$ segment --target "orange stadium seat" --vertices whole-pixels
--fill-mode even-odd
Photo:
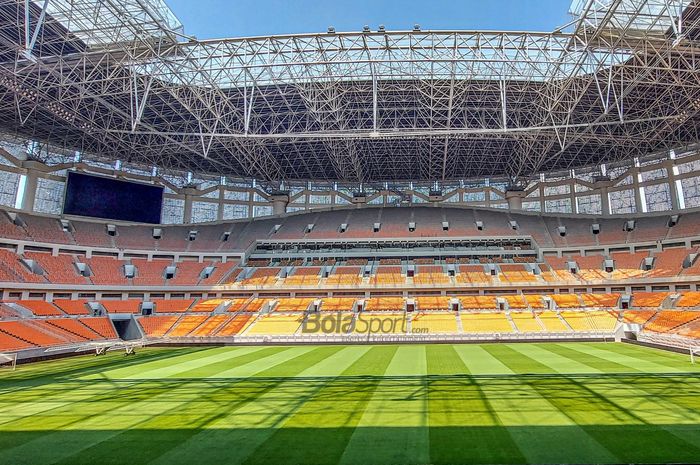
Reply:
[[[129,281],[124,274],[124,266],[125,262],[112,257],[93,256],[84,260],[92,272],[90,279],[95,285],[128,285]]]
[[[618,294],[604,294],[584,293],[580,295],[584,307],[604,307],[617,308],[620,295]]]
[[[105,309],[109,313],[130,313],[135,314],[140,312],[141,300],[133,299],[127,300],[105,300],[100,302]]]
[[[194,330],[208,319],[208,316],[204,315],[183,315],[177,322],[174,326],[166,335],[169,337],[183,337],[187,336]]]
[[[664,300],[668,297],[669,293],[665,292],[635,292],[632,296],[632,306],[635,308],[656,308],[660,307]]]
[[[356,301],[356,299],[352,297],[347,298],[339,297],[327,297],[322,299],[321,311],[326,312],[346,312],[352,310]]]
[[[552,294],[548,295],[554,302],[558,308],[578,308],[582,306],[577,294]]]
[[[154,316],[141,317],[137,319],[146,337],[162,337],[170,330],[177,321],[179,317],[177,316],[165,316],[158,315]]]
[[[245,330],[248,325],[255,317],[251,314],[242,313],[236,315],[223,326],[216,334],[217,336],[226,337],[232,336],[236,335]]]
[[[206,320],[190,334],[190,336],[197,337],[209,337],[213,336],[229,321],[233,318],[230,314],[224,314],[220,315],[215,315],[211,316]]]
[[[71,315],[86,315],[90,314],[87,304],[88,301],[84,299],[77,300],[61,299],[54,299],[53,304],[60,308],[64,313]]]
[[[364,311],[379,311],[383,312],[394,311],[403,311],[405,306],[405,302],[403,297],[373,297],[365,300],[365,304]]]
[[[20,301],[13,302],[31,311],[34,315],[39,316],[61,316],[65,314],[54,305],[50,303],[45,301],[31,300],[20,300]]]
[[[687,311],[665,310],[659,312],[655,318],[650,319],[644,327],[644,331],[650,331],[662,333],[667,333],[685,324],[700,318],[700,312],[696,311]]]
[[[158,313],[180,313],[185,312],[191,307],[194,302],[194,299],[155,299],[151,301],[155,304],[155,311]]]
[[[683,308],[700,307],[700,291],[690,292],[692,291],[686,291],[681,294],[681,296],[676,303],[676,307]]]
[[[63,255],[53,256],[49,253],[25,252],[24,256],[28,259],[35,260],[44,271],[44,276],[48,281],[58,284],[88,284],[88,279],[78,273],[73,256],[69,255]]]
[[[466,310],[475,309],[481,309],[496,310],[496,296],[460,296],[459,299],[461,301],[462,309]]]

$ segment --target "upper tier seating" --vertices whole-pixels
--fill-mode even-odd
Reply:
[[[35,260],[44,271],[44,277],[50,282],[57,284],[88,284],[89,280],[78,273],[73,256],[61,254],[57,256],[53,256],[47,253],[25,252],[24,256],[28,259]]]
[[[30,237],[37,242],[63,244],[74,244],[75,242],[72,236],[69,232],[63,230],[61,223],[57,219],[38,216],[27,215],[23,215],[22,218],[25,222],[25,229]]]
[[[293,274],[284,279],[284,286],[317,286],[320,280],[320,267],[296,267]]]
[[[201,263],[193,261],[184,261],[175,264],[176,270],[174,277],[168,281],[169,285],[177,286],[186,285],[196,285],[199,283],[201,275],[205,267],[213,265],[211,262],[205,262]]]
[[[529,271],[521,264],[503,264],[499,266],[501,271],[499,275],[500,282],[518,283],[537,282],[537,277],[533,273]]]
[[[159,259],[150,261],[144,259],[137,259],[135,258],[130,261],[136,268],[136,274],[133,279],[133,283],[136,285],[153,286],[162,286],[166,284],[165,275],[165,268],[172,263],[168,260]]]
[[[158,313],[182,313],[187,311],[191,307],[194,302],[194,299],[153,299],[152,301],[155,305],[155,311]]]
[[[376,274],[370,278],[370,284],[380,286],[395,286],[403,284],[406,282],[405,277],[402,273],[401,266],[381,266],[376,268]]]
[[[677,276],[682,270],[683,263],[685,259],[691,251],[684,248],[670,248],[653,254],[654,260],[653,269],[645,274],[649,277],[664,277]]]
[[[102,223],[96,223],[81,221],[72,221],[73,229],[72,234],[77,244],[89,246],[109,248],[115,248],[116,246],[112,236],[107,234],[106,225]]]
[[[583,256],[579,255],[575,255],[570,258],[578,264],[578,274],[581,279],[589,281],[592,280],[602,280],[608,278],[608,274],[603,269],[603,265],[604,257],[600,255]]]
[[[611,253],[611,258],[614,262],[615,268],[611,275],[611,279],[618,280],[634,278],[642,276],[645,272],[641,269],[645,258],[649,256],[648,252],[639,252],[633,253],[623,252]]]
[[[545,308],[545,304],[543,299],[541,295],[533,295],[527,294],[525,295],[524,296],[526,301],[528,305],[531,309],[543,309]]]
[[[84,260],[92,272],[90,279],[95,285],[129,285],[129,280],[125,277],[124,270],[125,262],[112,257],[95,256]]]
[[[13,223],[4,211],[0,216],[0,236],[10,239],[39,241],[60,244],[77,244],[81,246],[141,250],[168,251],[241,251],[247,249],[253,241],[277,237],[290,239],[377,238],[397,237],[410,238],[445,236],[450,237],[531,237],[542,247],[555,247],[617,245],[639,243],[653,243],[660,240],[697,236],[698,213],[684,213],[675,227],[667,228],[668,215],[652,215],[635,217],[636,227],[630,232],[623,230],[624,220],[617,218],[601,219],[578,218],[455,207],[414,206],[410,208],[378,207],[297,214],[284,217],[247,220],[228,223],[191,226],[162,226],[160,239],[153,239],[153,227],[144,225],[118,225],[116,236],[109,236],[103,223],[75,220],[71,220],[71,231],[64,231],[59,219],[19,213],[25,227]],[[600,225],[600,234],[591,234],[591,226],[594,222]],[[187,240],[191,229],[199,231],[194,241]],[[566,237],[560,237],[558,229],[562,225],[567,231]],[[517,232],[510,227],[509,220],[518,223]],[[347,231],[340,233],[340,226],[343,222],[348,225]],[[483,230],[476,229],[475,221],[483,222]],[[449,223],[449,229],[443,232],[442,221]],[[373,232],[374,223],[381,223],[379,231]],[[282,225],[277,234],[273,234],[276,223]],[[415,223],[415,230],[409,231],[408,222]],[[225,231],[230,233],[227,241],[221,240]],[[305,230],[309,224],[315,225],[309,233]]]
[[[417,267],[417,271],[413,278],[414,284],[421,285],[445,285],[450,284],[451,281],[449,277],[444,271],[442,266],[436,265],[423,265]]]
[[[240,285],[259,286],[273,286],[277,281],[281,268],[277,267],[267,267],[263,268],[256,268],[250,276],[240,281]]]
[[[469,283],[478,284],[490,284],[492,280],[491,276],[487,275],[484,270],[484,267],[480,265],[459,265],[459,273],[455,274],[455,279],[458,284],[465,284]]]
[[[361,268],[357,266],[338,266],[333,271],[326,279],[326,284],[329,286],[349,286],[361,284],[362,279],[359,275]]]
[[[19,257],[15,253],[5,249],[0,249],[0,278],[2,281],[13,282],[25,282],[34,283],[47,282],[42,276],[33,273],[21,262]]]

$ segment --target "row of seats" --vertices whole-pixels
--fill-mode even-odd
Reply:
[[[199,262],[185,262],[174,263],[170,260],[160,259],[148,260],[135,258],[128,260],[119,260],[113,257],[101,256],[94,256],[87,258],[81,255],[61,254],[53,257],[50,253],[38,252],[26,252],[21,256],[4,249],[0,249],[0,281],[15,282],[47,282],[56,284],[95,285],[113,285],[162,286],[167,285],[176,286],[213,285],[225,282],[225,278],[234,280],[237,274],[229,277],[233,268],[237,265],[236,261],[224,263],[211,261]],[[135,265],[135,274],[133,278],[127,278],[125,274],[125,265]],[[23,258],[27,264],[35,263],[44,274],[37,274],[22,262]],[[76,263],[85,263],[89,270],[89,275],[81,274]],[[168,272],[169,267],[174,267],[174,274],[169,277]],[[209,267],[214,269],[207,277],[204,272]]]
[[[43,347],[65,346],[93,341],[99,341],[119,338],[111,322],[105,317],[85,317],[83,318],[53,318],[37,320],[33,319],[27,319],[7,321],[0,321],[0,351],[13,351]]]
[[[561,217],[463,208],[417,206],[410,208],[384,207],[309,213],[279,218],[256,219],[225,224],[199,225],[195,228],[188,226],[161,226],[159,234],[154,235],[153,228],[145,226],[117,226],[115,235],[108,234],[106,224],[72,220],[69,228],[65,228],[58,219],[22,214],[14,221],[4,212],[0,212],[0,235],[7,238],[59,244],[75,244],[84,246],[128,249],[170,251],[223,251],[244,250],[256,239],[323,239],[396,237],[411,238],[434,237],[533,237],[540,247],[560,247],[651,242],[658,240],[684,238],[698,235],[695,225],[700,217],[700,213],[687,213],[680,215],[678,223],[671,227],[667,216],[652,216],[635,218],[633,230],[625,230],[627,219],[597,219]],[[190,233],[195,229],[196,233],[193,241]],[[566,234],[560,234],[563,226]]]
[[[363,299],[355,297],[303,297],[211,299],[155,299],[145,302],[139,299],[113,300],[101,300],[90,305],[86,299],[75,300],[57,299],[51,303],[39,300],[22,300],[0,303],[0,319],[14,319],[22,317],[22,312],[30,312],[30,316],[43,317],[74,315],[90,315],[103,309],[109,314],[138,314],[147,313],[162,314],[185,313],[211,313],[219,308],[227,313],[246,312],[257,312],[267,308],[279,313],[290,313],[312,311],[319,305],[317,309],[322,312],[335,312],[352,311],[363,304],[362,310],[372,312],[391,312],[408,310],[453,310],[453,300],[458,301],[462,310],[537,310],[549,308],[566,309],[617,309],[621,307],[643,309],[657,309],[661,308],[692,309],[700,307],[700,291],[686,291],[679,293],[638,291],[632,294],[628,304],[622,301],[622,295],[613,293],[546,294],[468,295],[446,296],[418,296],[407,299],[400,296],[385,296]],[[550,300],[554,305],[547,305]]]
[[[346,312],[339,318],[332,316],[321,317],[322,324],[309,323],[304,326],[305,315],[283,315],[274,313],[258,315],[243,314],[235,315],[216,315],[205,318],[197,316],[172,317],[166,316],[143,317],[138,320],[146,335],[151,338],[170,337],[220,337],[236,335],[252,336],[301,334],[319,332],[340,334],[349,333],[426,334],[476,334],[481,333],[612,332],[618,324],[619,316],[617,312],[601,310],[557,313],[552,311],[536,312],[492,312],[459,314],[447,312],[419,312],[412,314],[393,312],[379,314],[373,313],[354,314]]]

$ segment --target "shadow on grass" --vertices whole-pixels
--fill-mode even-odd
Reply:
[[[700,450],[679,438],[698,433],[698,425],[667,425],[662,435],[657,428],[649,426],[592,426],[584,434],[579,428],[568,426],[513,426],[415,427],[299,428],[221,428],[217,429],[183,428],[176,429],[82,430],[47,432],[21,431],[0,433],[5,443],[21,443],[25,445],[0,450],[0,464],[130,464],[261,464],[374,464],[378,465],[404,463],[454,464],[597,463],[625,464],[697,463]],[[593,456],[582,444],[583,435],[592,433],[605,440],[601,443],[610,454],[606,457]],[[406,439],[427,436],[427,441],[421,445],[424,460],[406,454]],[[359,433],[368,440],[349,447],[350,439]],[[660,435],[668,441],[660,446]],[[41,448],[31,447],[41,443]]]

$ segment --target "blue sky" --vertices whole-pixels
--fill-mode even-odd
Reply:
[[[334,26],[337,31],[360,31],[365,23],[374,30],[383,23],[388,30],[411,29],[417,22],[424,29],[464,29],[549,31],[569,21],[568,10],[571,0],[302,0],[165,0],[185,26],[185,32],[201,39],[313,32],[325,32],[328,26]]]

